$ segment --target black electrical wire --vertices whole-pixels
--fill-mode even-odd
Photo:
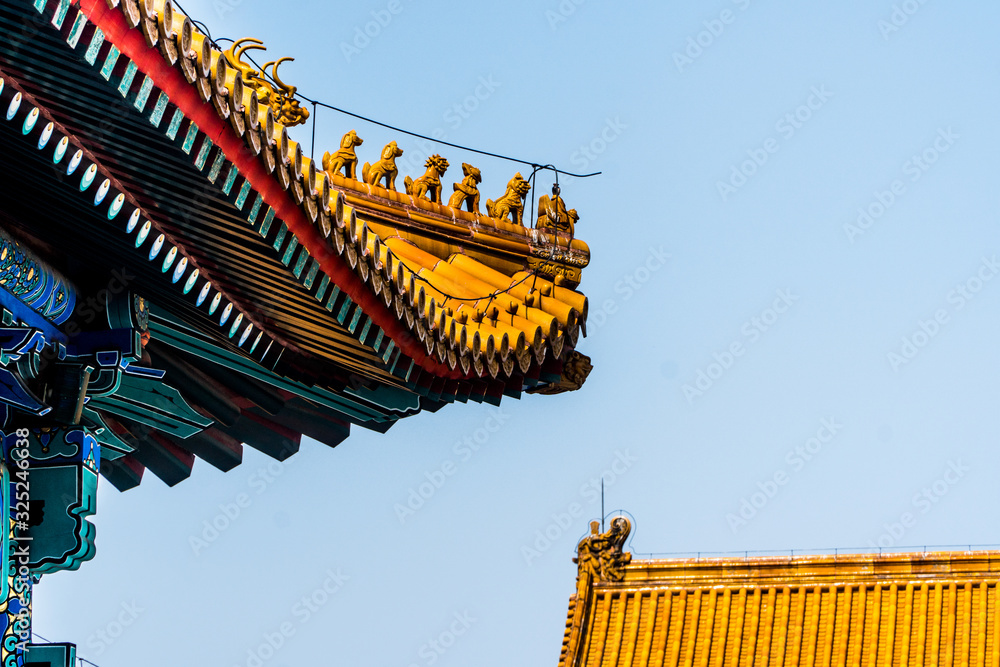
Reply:
[[[457,144],[414,132],[373,119],[369,117],[346,110],[321,101],[312,99],[296,91],[295,96],[313,105],[313,143],[312,150],[314,155],[315,145],[315,129],[316,117],[315,110],[318,105],[345,115],[385,128],[414,137],[461,150],[509,161],[532,167],[534,171],[545,169],[555,172],[558,180],[558,174],[579,178],[586,178],[599,175],[603,172],[595,172],[587,174],[578,174],[561,170],[550,164],[544,165],[534,162]],[[222,50],[219,46],[219,41],[234,42],[229,38],[213,38],[209,30],[200,22],[193,20],[179,3],[174,0],[173,4],[184,14],[202,31],[213,45]],[[278,83],[248,54],[242,55],[266,77],[276,84]]]
[[[551,165],[543,165],[533,162],[496,153],[473,148],[434,138],[397,127],[317,100],[313,100],[297,92],[296,95],[306,101],[358,119],[395,131],[411,136],[454,148],[530,166],[536,170],[547,169],[572,177],[585,178],[599,175],[603,172],[595,172],[587,174],[578,174],[557,169]]]
[[[496,153],[473,148],[438,139],[400,128],[308,97],[296,91],[295,95],[313,106],[312,127],[311,160],[314,155],[317,114],[315,109],[320,106],[375,125],[411,136],[454,148],[525,165],[532,167],[532,173],[529,179],[534,189],[535,176],[539,170],[550,170],[554,172],[557,187],[559,174],[579,178],[586,178],[599,175],[603,172],[595,172],[587,174],[578,174],[561,170],[550,164],[541,164]],[[531,278],[538,279],[536,274],[532,269],[525,277],[506,288],[485,296],[477,298],[457,297],[437,288],[427,278],[420,276],[386,246],[387,253],[412,274],[415,279],[423,281],[447,298],[462,301],[476,301],[487,299],[491,301],[501,294],[507,293],[513,288]],[[202,23],[192,19],[180,4],[174,0],[173,4],[197,26],[201,29],[212,44],[222,52],[219,41],[234,42],[231,38],[220,37],[217,41]],[[266,77],[276,84],[278,83],[248,54],[243,55]],[[530,217],[534,217],[534,199],[532,200]]]
[[[426,283],[431,286],[434,290],[442,294],[448,299],[462,301],[480,301],[486,299],[493,299],[502,294],[506,294],[515,287],[535,276],[534,270],[529,271],[527,275],[506,288],[498,290],[488,295],[477,297],[462,297],[453,295],[435,286],[430,280],[423,276],[421,276],[415,271],[403,260],[387,246],[384,246],[388,254],[394,258],[395,262],[401,265],[413,275],[415,279]]]

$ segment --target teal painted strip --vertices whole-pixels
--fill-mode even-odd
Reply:
[[[172,345],[204,359],[221,364],[270,385],[285,389],[295,394],[362,420],[384,421],[393,419],[365,405],[360,404],[343,395],[335,394],[326,390],[311,388],[299,383],[281,378],[242,356],[216,346],[179,329],[161,315],[150,319],[150,330],[157,340],[170,341]],[[417,405],[404,405],[402,409],[412,409]]]
[[[134,105],[137,110],[141,113],[143,112],[146,104],[153,88],[153,82],[151,78],[147,76],[145,76],[142,84],[136,98]]]
[[[241,211],[249,195],[251,189],[251,185],[248,179],[245,179],[239,193],[235,203],[237,209]]]
[[[314,259],[309,271],[307,274],[303,284],[306,289],[311,289],[314,283],[315,279],[318,274],[319,268],[319,262]]]
[[[112,45],[106,57],[105,62],[101,70],[101,75],[105,80],[109,80],[117,62],[120,52],[116,46]]]
[[[326,291],[330,284],[330,279],[328,275],[324,274],[323,278],[321,280],[320,285],[315,297],[318,302],[322,303]]]
[[[355,307],[353,315],[348,325],[348,329],[352,334],[355,333],[363,313],[362,309],[359,305]]]
[[[134,451],[134,449],[116,436],[105,423],[100,414],[95,411],[85,407],[82,413],[104,430],[97,437],[102,446],[101,456],[103,460],[105,453],[104,449],[106,446],[110,450],[115,450],[116,456],[109,457],[109,459],[118,458],[125,454]]]
[[[208,176],[208,180],[213,183],[216,181],[225,163],[225,156],[221,148],[216,155]]]
[[[150,116],[150,121],[154,128],[159,127],[168,104],[169,98],[165,92],[161,92],[159,96],[156,104]]]
[[[380,328],[378,328],[378,332],[374,342],[371,347],[377,352],[381,344],[384,339],[384,331]]]
[[[123,97],[127,96],[132,84],[138,68],[134,61],[130,60],[127,66],[121,82],[118,87],[118,91]]]
[[[204,140],[196,158],[195,163],[196,168],[201,171],[204,167],[213,144],[212,140],[206,136],[205,140]]]
[[[396,354],[389,368],[390,373],[397,377],[401,377],[402,373],[402,369],[397,370],[397,368],[401,363],[405,355],[400,354]]]
[[[78,12],[68,36],[67,43],[71,48],[75,50],[88,21],[82,12]]]
[[[100,49],[103,45],[105,37],[103,31],[99,28],[95,28],[88,49],[85,54],[85,61],[91,65],[95,65]]]
[[[364,342],[368,335],[372,325],[372,321],[371,318],[366,316],[365,319],[366,320],[361,332],[358,338],[361,343],[365,343]]]
[[[198,127],[194,121],[190,121],[188,129],[185,138],[181,147],[186,154],[190,154],[199,131]]]
[[[404,382],[409,382],[412,374],[417,365],[415,363],[412,359],[407,370],[404,378]]]
[[[184,118],[183,114],[180,109],[176,109],[167,130],[166,136],[172,141],[175,139],[180,128],[181,123]]]
[[[297,237],[291,234],[291,238],[281,260],[285,266],[289,266],[295,251],[298,247],[299,243]]]
[[[234,185],[237,177],[239,173],[234,163],[230,169],[229,173],[223,186],[223,192],[228,196],[231,192]]]
[[[280,251],[285,239],[288,229],[286,224],[282,222],[278,230],[273,246],[276,251]]]
[[[419,407],[419,399],[411,392],[403,389],[381,385],[371,389],[361,388],[353,389],[349,386],[340,391],[344,394],[362,399],[368,403],[378,405],[396,411],[402,411],[411,410]],[[317,390],[324,393],[329,390]]]
[[[345,300],[339,312],[336,317],[337,322],[342,325],[345,323],[348,312],[353,303],[350,297],[345,297]]]
[[[395,348],[395,343],[391,338],[385,350],[382,355],[382,359],[384,363],[388,363],[388,361],[392,353]]]
[[[251,212],[248,218],[248,222],[252,224],[256,223],[256,220],[263,202],[263,197],[259,194],[257,194],[255,201],[252,207]]]
[[[309,258],[310,258],[307,250],[303,246],[302,252],[299,253],[299,257],[292,272],[298,280],[301,278],[305,265]]]
[[[70,0],[59,0],[55,13],[51,22],[52,25],[58,29],[61,29],[71,3]]]
[[[44,9],[46,5],[46,0],[35,0],[33,7],[40,13],[44,12]]]
[[[259,233],[261,237],[266,238],[268,234],[271,225],[274,218],[275,213],[273,208],[269,206],[268,210],[262,223],[260,228]]]
[[[340,293],[339,286],[334,285],[326,304],[325,303],[325,307],[328,311],[332,312],[335,303]]]

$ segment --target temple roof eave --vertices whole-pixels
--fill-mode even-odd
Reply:
[[[447,350],[426,335],[436,327],[423,312],[407,313],[416,296],[405,293],[409,285],[403,283],[401,295],[382,294],[392,276],[378,274],[380,258],[372,258],[366,237],[384,234],[368,210],[395,217],[387,222],[416,244],[435,250],[459,250],[509,272],[518,267],[549,270],[566,260],[568,268],[555,275],[558,283],[572,285],[579,281],[579,270],[590,260],[587,246],[560,233],[526,229],[364,183],[331,177],[302,155],[301,146],[288,138],[287,129],[272,117],[266,105],[251,104],[254,93],[238,83],[221,52],[212,49],[194,29],[190,48],[196,57],[185,70],[180,33],[169,34],[170,28],[141,4],[137,20],[126,2],[123,15],[94,0],[84,0],[80,5],[90,20],[96,20],[112,41],[123,40],[122,52],[140,65],[137,72],[152,75],[154,94],[162,79],[177,79],[182,70],[187,79],[169,87],[183,93],[171,99],[182,105],[198,133],[205,131],[242,176],[244,169],[252,190],[259,193],[290,233],[353,302],[361,304],[365,312],[422,369],[440,377],[472,381],[480,379],[490,382],[519,371],[512,359],[491,357],[497,345],[487,348],[490,353],[480,364],[474,349],[467,354],[449,338]],[[569,326],[570,346],[556,345],[546,367],[533,375],[555,379],[561,356],[576,344],[575,326]],[[161,1],[152,7],[160,19],[169,12],[173,27],[186,25],[186,18]],[[166,45],[174,39],[174,67],[169,66]],[[140,30],[128,30],[127,23],[135,18]],[[260,140],[250,141],[251,134],[262,132]],[[155,42],[162,53],[153,51],[150,42]],[[135,39],[140,33],[146,35],[143,43]],[[346,193],[357,206],[347,205]],[[402,297],[405,303],[401,309],[396,296]],[[256,108],[256,119],[247,113]],[[196,138],[191,152],[198,151]]]

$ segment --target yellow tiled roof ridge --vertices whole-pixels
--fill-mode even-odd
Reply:
[[[309,186],[312,193],[324,193],[333,190],[341,191],[348,202],[357,207],[371,207],[398,216],[434,226],[443,224],[452,226],[454,231],[473,229],[486,245],[494,245],[499,249],[510,249],[505,237],[519,238],[526,255],[557,256],[560,260],[581,268],[589,263],[589,248],[586,243],[562,232],[534,229],[492,217],[486,213],[472,213],[401,192],[338,175],[328,176],[318,161],[305,156],[300,143],[291,139],[286,125],[276,118],[270,106],[257,101],[257,92],[243,84],[239,71],[227,63],[225,53],[214,46],[210,37],[202,33],[190,18],[175,9],[169,0],[138,0],[139,13],[154,18],[169,15],[172,27],[161,26],[160,32],[174,33],[179,50],[186,30],[191,34],[186,38],[202,69],[206,69],[211,80],[209,86],[200,86],[205,92],[221,99],[214,105],[222,120],[231,120],[233,111],[257,110],[256,118],[249,117],[242,120],[253,127],[264,126],[273,146],[279,149],[282,162],[289,167],[291,179]],[[112,9],[119,4],[119,0],[105,0]],[[335,206],[327,195],[324,210]],[[146,30],[144,22],[140,21],[139,27]],[[386,208],[385,201],[395,205]],[[126,0],[126,5],[136,0]]]
[[[557,357],[564,348],[564,333],[574,342],[586,311],[586,296],[561,288],[532,274],[506,276],[465,255],[455,254],[446,259],[427,253],[408,240],[394,235],[383,242],[399,259],[396,270],[398,281],[412,283],[408,290],[417,290],[417,308],[431,319],[442,318],[441,330],[450,330],[449,337],[461,336],[449,327],[453,320],[463,327],[473,326],[483,334],[483,346],[493,345],[505,357],[509,346],[519,358],[529,344],[542,363],[544,356],[540,351],[544,343],[548,343]],[[530,281],[543,284],[550,296],[540,293],[532,297],[526,284]],[[582,304],[583,314],[563,299],[571,293],[578,297],[572,301]],[[538,305],[528,305],[525,298]],[[523,294],[520,300],[514,294]]]
[[[856,665],[1000,665],[1000,550],[940,551],[632,560],[623,566],[623,579],[601,577],[582,567],[570,602],[559,667],[634,665]]]
[[[668,582],[686,585],[697,585],[704,580],[720,585],[781,577],[794,581],[841,577],[845,581],[919,575],[939,576],[943,571],[959,573],[971,571],[983,576],[993,572],[1000,578],[1000,550],[981,550],[977,551],[953,551],[798,555],[786,556],[690,558],[634,560],[625,567],[625,580],[615,585],[660,585]]]
[[[332,178],[330,185],[345,192],[346,201],[357,208],[370,208],[375,211],[390,212],[399,216],[402,209],[412,221],[426,223],[445,230],[472,230],[492,238],[499,249],[509,249],[511,245],[503,244],[501,240],[514,239],[523,245],[524,251],[542,256],[542,248],[545,254],[551,253],[553,248],[562,249],[564,260],[576,266],[585,267],[589,263],[590,253],[589,247],[585,242],[562,233],[555,233],[515,224],[481,213],[475,214],[400,192],[337,175]],[[391,202],[396,206],[388,207],[385,202]],[[454,226],[441,228],[441,224]]]
[[[455,210],[437,203],[326,173],[318,162],[304,156],[302,146],[289,138],[288,126],[280,121],[271,105],[259,100],[253,85],[244,82],[243,72],[168,0],[105,0],[109,8],[120,8],[130,29],[141,31],[149,48],[158,48],[166,63],[180,72],[201,98],[238,136],[348,266],[421,342],[427,353],[466,379],[512,377],[518,373],[548,382],[561,365],[541,367],[547,359],[562,362],[575,347],[587,313],[586,296],[539,276],[533,258],[582,268],[590,261],[587,245],[561,233],[513,226],[488,216]],[[408,267],[410,259],[397,257],[388,237],[382,239],[359,215],[359,210],[369,209],[396,217],[393,224],[413,223],[442,233],[457,244],[462,251],[430,262],[428,254],[417,255],[432,267]],[[433,283],[459,279],[477,287],[489,287],[477,273],[466,273],[451,260],[467,251],[461,246],[466,238],[524,259],[524,269],[504,278],[508,285],[499,290],[491,287],[473,302],[434,288]],[[273,72],[274,82],[295,106],[294,88],[284,85]],[[480,264],[482,275],[496,269]],[[410,256],[423,250],[411,243]],[[299,120],[308,116],[308,110],[299,110]],[[531,290],[517,289],[531,280]]]

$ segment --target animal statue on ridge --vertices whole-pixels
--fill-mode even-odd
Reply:
[[[396,141],[392,141],[383,148],[380,160],[373,165],[366,162],[362,168],[362,175],[364,182],[373,185],[378,185],[380,180],[384,180],[386,189],[396,191],[394,182],[398,172],[395,159],[403,154],[403,150],[399,148]]]
[[[479,169],[467,163],[463,163],[462,168],[465,177],[461,183],[453,183],[454,192],[451,196],[448,205],[452,208],[457,209],[461,209],[463,202],[466,204],[468,211],[475,214],[479,214],[480,192],[479,194],[478,185],[483,180]]]
[[[346,178],[357,180],[356,168],[358,161],[355,151],[355,147],[362,145],[363,141],[353,129],[342,137],[340,149],[332,155],[328,152],[324,153],[322,161],[323,168],[331,177],[337,174],[342,169]]]
[[[575,235],[575,223],[580,219],[576,209],[567,209],[564,201],[560,195],[560,189],[558,185],[554,185],[552,189],[552,197],[543,194],[539,199],[538,206],[538,216],[536,222],[536,229],[556,232],[560,231],[568,233],[571,238]]]
[[[514,223],[523,226],[522,216],[523,216],[524,200],[531,187],[518,171],[508,183],[505,194],[496,201],[488,199],[486,203],[487,212],[489,216],[500,219],[505,219],[509,216]]]
[[[425,163],[426,171],[424,175],[414,180],[407,175],[404,179],[405,191],[416,198],[424,197],[425,193],[431,202],[441,203],[442,184],[439,178],[445,173],[449,166],[448,160],[436,154],[429,156]]]

